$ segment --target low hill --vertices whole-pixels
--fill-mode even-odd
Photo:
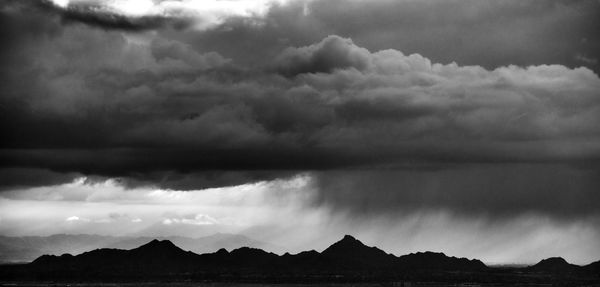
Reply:
[[[534,265],[529,267],[530,271],[538,272],[555,273],[561,273],[574,272],[580,270],[580,266],[568,263],[566,260],[560,257],[553,257],[544,259]]]

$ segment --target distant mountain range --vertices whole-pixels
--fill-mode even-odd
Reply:
[[[371,281],[393,281],[428,280],[450,282],[521,282],[537,283],[549,280],[563,280],[560,282],[600,283],[599,262],[584,266],[572,265],[560,258],[549,258],[529,267],[507,270],[490,268],[477,259],[449,257],[442,253],[427,252],[396,256],[385,252],[375,247],[369,247],[353,237],[348,235],[320,253],[314,250],[293,254],[278,255],[256,248],[243,247],[230,251],[220,249],[213,253],[198,254],[181,249],[169,240],[153,240],[139,247],[129,250],[106,248],[94,250],[77,255],[45,255],[38,258],[31,263],[19,265],[7,265],[0,267],[0,280],[49,280],[108,281],[141,280],[210,281],[279,282],[313,282],[336,281],[348,282]]]
[[[95,249],[103,248],[132,249],[151,241],[155,237],[114,236],[58,234],[50,236],[36,236],[14,237],[0,236],[0,263],[7,263],[30,262],[42,255],[59,255],[67,253],[76,254]],[[243,235],[218,233],[213,235],[203,237],[193,238],[177,236],[163,237],[155,238],[161,240],[168,240],[185,250],[192,251],[196,253],[204,253],[213,252],[221,248],[225,248],[230,250],[242,247],[249,247],[258,248],[278,253],[282,252],[283,248],[272,244],[255,240]]]

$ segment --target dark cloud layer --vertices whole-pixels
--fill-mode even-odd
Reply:
[[[83,176],[81,174],[73,173],[66,173],[54,172],[49,170],[33,168],[4,168],[0,170],[0,191],[10,190],[16,188],[56,185],[72,181],[79,176]]]
[[[0,130],[4,138],[0,145],[0,163],[3,186],[54,184],[82,174],[103,177],[124,177],[126,186],[151,184],[178,189],[210,187],[288,176],[297,171],[326,171],[317,174],[319,190],[315,203],[360,213],[417,209],[427,207],[503,215],[530,211],[565,216],[586,216],[596,211],[600,147],[600,78],[590,69],[576,65],[564,55],[596,57],[583,47],[598,45],[584,24],[597,25],[590,11],[596,2],[583,1],[578,4],[527,2],[520,8],[513,2],[459,2],[474,4],[469,10],[429,1],[382,1],[367,5],[359,2],[315,1],[274,7],[258,24],[238,17],[208,31],[160,29],[154,33],[140,31],[163,26],[162,22],[129,23],[130,19],[82,10],[47,10],[16,2],[1,5],[0,36],[10,40],[1,49]],[[569,19],[576,19],[573,33],[559,33],[552,41],[543,42],[550,35],[537,32],[564,24]],[[494,41],[526,37],[509,25],[516,20],[533,37],[525,42],[500,45]],[[587,44],[558,47],[572,35],[586,38]],[[444,34],[455,35],[465,27],[466,39],[478,39],[479,43],[464,43]],[[434,31],[443,44],[430,42],[424,31]],[[38,181],[30,181],[22,174],[39,174]],[[409,13],[429,15],[419,20]],[[65,16],[78,22],[65,25]],[[564,65],[530,65],[539,63],[559,63]],[[503,16],[489,18],[492,10]],[[333,11],[345,11],[335,18]],[[341,175],[328,170],[344,170]]]
[[[190,25],[190,21],[186,19],[158,16],[149,16],[133,18],[108,12],[100,13],[89,7],[75,7],[64,10],[59,10],[58,12],[61,16],[64,23],[82,23],[107,29],[113,29],[129,31],[136,31],[151,30],[161,28],[174,27],[172,28],[182,29]]]

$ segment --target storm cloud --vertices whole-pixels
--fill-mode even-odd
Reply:
[[[196,27],[188,15],[133,15],[71,3],[64,7],[12,1],[1,4],[0,35],[7,40],[1,49],[0,131],[3,136],[0,153],[2,187],[58,185],[84,175],[101,181],[119,177],[127,188],[147,186],[185,190],[234,185],[289,177],[307,171],[316,183],[307,204],[356,215],[392,216],[424,210],[445,210],[461,216],[486,215],[497,219],[532,213],[572,220],[597,216],[600,160],[600,79],[597,74],[598,40],[590,31],[598,25],[597,2],[530,1],[523,4],[490,2],[380,1],[367,5],[360,1],[328,1],[294,1],[270,6],[259,14],[226,15],[209,26]]]
[[[3,162],[7,165],[42,166],[48,168],[90,172],[169,169],[314,169],[370,165],[393,165],[407,160],[428,161],[587,161],[597,159],[599,153],[598,142],[599,98],[600,78],[589,69],[549,65],[524,67],[508,66],[490,70],[481,67],[437,64],[418,54],[406,55],[397,50],[369,51],[340,36],[329,36],[312,46],[287,48],[260,72],[252,72],[215,52],[198,52],[189,45],[148,35],[127,35],[109,31],[87,29],[83,26],[65,27],[59,35],[44,38],[23,57],[25,65],[4,67],[7,77],[27,77],[27,85],[14,78],[4,88],[4,133],[10,136],[4,141]],[[26,65],[31,55],[38,55],[30,66]]]

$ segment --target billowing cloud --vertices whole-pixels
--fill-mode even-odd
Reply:
[[[481,67],[437,64],[418,54],[407,55],[395,50],[371,52],[354,44],[350,39],[331,36],[312,46],[287,49],[261,72],[252,72],[236,66],[215,52],[200,53],[179,42],[146,36],[129,36],[96,30],[92,33],[81,27],[70,27],[59,36],[30,48],[32,54],[53,56],[38,59],[27,86],[7,86],[3,99],[10,108],[4,115],[5,134],[10,135],[1,154],[5,166],[37,167],[99,174],[147,172],[173,169],[183,171],[233,169],[316,169],[357,166],[395,166],[410,161],[439,162],[543,162],[552,161],[579,162],[597,158],[600,153],[598,146],[600,132],[595,124],[600,118],[600,78],[587,68],[570,69],[560,65],[523,67],[511,66],[488,70]],[[27,126],[31,132],[16,131],[13,126]],[[270,72],[274,68],[286,77]]]
[[[369,64],[369,50],[355,46],[350,39],[344,39],[337,37],[328,37],[320,43],[306,47],[294,48],[285,49],[276,61],[277,65],[276,69],[281,73],[285,75],[293,76],[304,73],[330,73],[338,69],[355,68],[361,70],[365,69]]]

